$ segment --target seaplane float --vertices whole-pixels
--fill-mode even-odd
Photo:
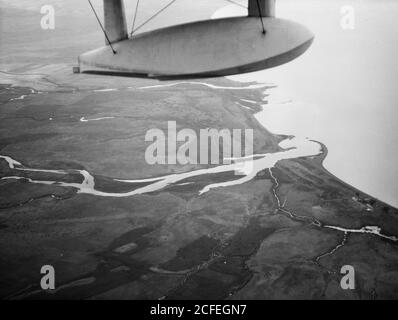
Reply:
[[[194,22],[170,26],[146,32],[137,33],[134,29],[130,34],[128,31],[123,0],[103,0],[104,12],[104,19],[102,23],[94,10],[106,40],[106,45],[97,49],[81,54],[78,59],[78,66],[74,68],[75,72],[96,74],[154,78],[161,79],[181,79],[215,77],[246,73],[275,67],[293,60],[305,52],[310,46],[314,38],[313,33],[304,26],[296,22],[275,17],[275,0],[248,0],[248,7],[247,16],[221,18]]]

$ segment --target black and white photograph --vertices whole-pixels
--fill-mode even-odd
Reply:
[[[143,319],[178,319],[198,315],[210,319],[246,316],[252,301],[289,300],[398,300],[398,1],[379,0],[0,0],[0,300],[113,300],[146,301]]]

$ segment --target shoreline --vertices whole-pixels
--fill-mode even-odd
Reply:
[[[67,235],[61,243],[72,243],[71,252],[87,252],[87,248],[106,253],[104,258],[110,261],[125,258],[124,254],[134,255],[134,262],[143,267],[143,273],[153,275],[152,266],[167,270],[170,265],[178,272],[192,266],[202,266],[187,277],[187,282],[171,287],[164,287],[159,295],[170,297],[201,297],[200,293],[209,289],[202,277],[219,284],[212,268],[218,268],[217,276],[227,277],[232,266],[236,270],[233,278],[227,281],[220,294],[221,298],[232,293],[234,297],[269,297],[264,293],[256,291],[256,268],[250,263],[267,259],[263,252],[274,246],[276,237],[281,244],[287,241],[292,245],[282,251],[283,255],[288,257],[292,255],[316,261],[311,267],[314,275],[318,274],[319,265],[328,263],[325,256],[338,260],[332,266],[340,266],[340,259],[351,256],[346,250],[359,251],[353,246],[355,239],[360,239],[361,246],[365,249],[369,242],[382,246],[387,241],[396,240],[391,235],[398,233],[394,223],[393,211],[389,208],[388,219],[380,219],[381,207],[377,206],[374,214],[366,211],[351,200],[350,194],[355,192],[353,187],[337,179],[321,165],[328,154],[327,145],[312,139],[312,145],[323,153],[311,156],[296,157],[291,161],[281,161],[271,169],[264,170],[250,182],[234,188],[221,188],[216,192],[201,197],[197,196],[197,190],[214,182],[214,178],[205,176],[197,181],[197,187],[190,185],[161,190],[150,195],[124,198],[77,196],[69,190],[52,186],[40,188],[29,184],[3,184],[4,191],[24,196],[12,200],[15,205],[6,209],[11,213],[35,208],[34,215],[12,215],[5,229],[3,242],[14,241],[27,251],[41,241],[31,223],[37,220],[36,212],[43,222],[48,238],[53,241],[61,241],[54,224]],[[218,107],[226,114],[234,110],[234,121],[221,116],[219,121],[227,127],[244,123],[255,129],[260,141],[265,140],[268,144],[256,144],[258,152],[279,152],[274,148],[279,142],[294,137],[271,133],[254,117],[265,91],[260,89],[244,92],[198,88],[194,86],[175,89],[162,89],[157,92],[162,97],[170,95],[188,95],[191,91],[201,92],[205,95],[227,96],[227,100],[214,100],[214,108],[206,110],[211,120]],[[66,297],[72,293],[74,298],[95,297],[108,294],[112,297],[125,286],[141,284],[141,279],[118,280],[122,274],[110,269],[86,286],[66,287],[57,293],[57,297]],[[210,244],[220,241],[228,242],[223,252],[226,258],[207,259],[207,253],[212,254],[212,248],[200,259],[188,258],[189,265],[181,264],[179,258],[186,248],[193,252],[207,246],[197,235],[209,234]],[[87,278],[87,262],[75,259],[76,268],[66,272],[65,284]],[[108,101],[114,113],[123,116],[123,109],[114,106],[114,99],[119,93],[89,93],[94,97]],[[14,231],[22,222],[32,234],[31,243],[17,242]],[[235,107],[233,102],[244,97],[256,97],[257,103],[249,110]],[[92,237],[99,223],[104,236],[94,248],[84,246]],[[26,101],[7,105],[5,110],[24,105],[40,104],[41,98],[32,97]],[[64,149],[58,154],[87,166],[90,172],[100,173]],[[145,231],[141,239],[135,234],[138,226],[158,226],[149,232]],[[66,124],[71,135],[76,134],[75,128],[88,128],[76,117],[76,127]],[[93,122],[91,130],[108,131],[111,136],[115,134],[111,129]],[[59,254],[65,254],[66,247],[58,246],[53,258],[60,262]],[[47,161],[48,157],[37,157],[34,153],[29,156],[40,168],[40,161]],[[107,190],[110,182],[105,175],[98,185]],[[135,243],[129,252],[114,252],[118,248]],[[81,232],[83,238],[80,247],[74,241],[76,232]],[[321,204],[325,215],[321,217],[312,208]],[[186,290],[193,280],[199,287],[192,292]],[[322,228],[313,228],[308,222],[322,221]],[[217,87],[230,86],[230,81],[220,79]],[[181,229],[185,231],[179,238],[167,238]],[[46,251],[37,260],[48,260],[51,253]],[[124,162],[117,159],[113,162],[105,156],[106,162],[112,165]],[[127,225],[125,219],[138,219],[135,225]],[[102,262],[92,258],[93,271]],[[51,109],[53,104],[50,96],[44,105]],[[150,118],[154,116],[144,108],[142,115]],[[74,110],[65,105],[60,107],[74,115]],[[17,263],[26,256],[24,252],[14,259]],[[169,107],[159,101],[161,113]],[[303,243],[302,248],[311,248],[308,254],[295,243]],[[295,270],[306,270],[308,266],[299,264]],[[277,266],[284,261],[283,257],[271,264]],[[106,152],[107,144],[97,149],[102,153]],[[220,224],[226,229],[221,233],[216,233]],[[125,99],[131,99],[137,93],[128,93]],[[181,102],[181,110],[186,110],[187,102]],[[126,126],[127,137],[131,134],[131,126]],[[251,272],[240,267],[249,264]],[[139,126],[135,119],[130,120],[133,126]],[[280,215],[272,214],[276,208],[280,211]],[[305,291],[306,297],[311,297],[311,291]],[[299,223],[301,228],[288,228]],[[31,188],[19,192],[21,186]],[[41,192],[32,197],[32,190]],[[344,242],[340,240],[343,234],[347,235]],[[240,255],[239,261],[230,257]],[[305,279],[305,275],[298,274],[299,279]],[[149,95],[157,95],[151,91],[145,91]],[[30,199],[44,201],[30,203]],[[107,280],[107,288],[100,287]],[[124,172],[134,175],[122,166]],[[147,236],[154,241],[149,245]],[[16,156],[15,161],[25,162]],[[104,219],[109,219],[109,224],[103,223]],[[197,109],[203,109],[203,105],[197,105]],[[317,184],[320,178],[325,184]],[[93,117],[101,114],[96,110]],[[47,298],[39,293],[36,297]],[[79,147],[86,146],[80,141]],[[153,288],[144,283],[145,288]],[[21,287],[27,284],[22,280]],[[137,293],[134,298],[142,297]],[[170,244],[175,245],[171,251]],[[207,123],[199,122],[201,126]]]
[[[398,208],[391,204],[382,200],[375,196],[363,191],[357,187],[345,181],[337,176],[325,167],[324,162],[328,155],[329,151],[326,145],[322,142],[318,140],[312,139],[309,136],[309,140],[317,143],[321,145],[322,151],[321,155],[316,156],[321,159],[320,165],[329,175],[337,180],[343,184],[353,189],[358,193],[366,197],[374,199],[383,204],[391,207],[397,210]],[[293,134],[278,134],[273,132],[264,125],[255,115],[262,112],[264,110],[254,111],[252,114],[255,119],[261,126],[263,128],[269,133],[276,137],[281,137],[281,142],[284,138],[295,137],[299,137]],[[242,84],[247,82],[242,82],[235,80],[230,79],[226,77],[229,80],[238,83]],[[267,108],[268,104],[263,104],[260,108]],[[260,81],[255,83],[262,84]],[[251,81],[246,83],[252,83]]]
[[[394,161],[397,149],[394,143],[394,127],[391,122],[394,114],[391,110],[396,99],[383,98],[391,91],[385,92],[382,85],[374,94],[368,94],[366,99],[353,99],[362,87],[368,85],[369,81],[362,81],[368,77],[361,77],[362,70],[356,62],[362,60],[351,57],[353,53],[362,56],[361,52],[354,46],[347,42],[348,38],[337,31],[333,36],[333,45],[327,41],[326,27],[335,28],[339,26],[327,17],[314,21],[309,14],[303,11],[296,16],[293,1],[279,5],[278,16],[294,20],[307,26],[316,34],[316,40],[310,50],[295,62],[280,67],[280,69],[234,76],[230,79],[243,83],[254,80],[260,82],[272,80],[279,86],[283,97],[290,99],[295,96],[293,103],[298,105],[291,108],[277,106],[266,113],[275,121],[267,121],[276,132],[287,132],[303,136],[314,137],[328,144],[330,151],[329,156],[322,165],[333,176],[365,194],[398,209],[396,174],[397,170]],[[347,48],[354,68],[352,71],[338,71],[343,58],[338,55],[339,59],[331,58],[333,69],[325,68],[314,71],[312,66],[324,58],[332,48],[343,46]],[[368,25],[363,21],[362,27],[355,31],[355,39],[364,40],[372,30],[365,31],[368,26],[380,27],[384,24],[363,10],[360,15],[370,20]],[[215,12],[215,16],[238,15],[244,11],[227,4]],[[328,85],[333,84],[327,79],[336,79],[329,76],[330,72],[336,77],[344,73],[346,79],[351,79],[350,83],[341,80],[345,85],[335,85],[336,89],[328,90]],[[379,112],[374,108],[369,106],[379,104],[380,100],[384,101]],[[329,4],[320,9],[320,15],[328,12]],[[368,51],[372,54],[363,55],[373,62],[374,51]],[[373,145],[373,155],[368,154],[368,144]],[[388,70],[379,68],[376,73],[380,76]],[[321,79],[313,86],[307,86],[315,79]],[[380,4],[372,9],[385,11]],[[295,84],[295,79],[301,79],[305,80]],[[350,132],[346,139],[343,132]],[[308,6],[307,10],[319,10]],[[357,43],[362,46],[369,41]],[[286,119],[289,115],[293,119]],[[330,6],[338,6],[331,3]],[[319,114],[314,115],[318,110]]]
[[[319,141],[313,140],[320,144],[325,152],[325,156],[322,155],[318,156],[322,159],[321,161],[321,165],[322,167],[328,174],[341,183],[353,189],[358,193],[362,195],[373,199],[384,205],[389,206],[393,208],[398,210],[398,208],[393,205],[386,202],[359,189],[353,185],[351,185],[335,175],[324,166],[323,163],[324,162],[329,151],[328,150],[326,146],[326,145]]]
[[[324,166],[324,162],[329,152],[328,148],[323,142],[309,138],[309,141],[315,142],[321,146],[321,153],[315,157],[319,159],[319,164],[327,174],[346,186],[352,189],[363,197],[371,198],[382,204],[390,207],[398,210],[398,208],[372,195],[361,190],[355,186],[348,183],[341,178],[338,177],[330,171]],[[280,152],[285,150],[279,146],[280,142],[286,139],[290,139],[298,136],[293,135],[272,133],[258,118],[256,115],[262,112],[267,106],[266,104],[261,104],[258,102],[254,105],[255,106],[243,111],[249,113],[251,118],[258,123],[259,127],[267,133],[270,134],[279,142],[277,148]],[[46,93],[37,90],[35,86],[22,86],[16,83],[1,82],[1,86],[5,87],[9,86],[16,89],[24,89],[32,91],[32,95],[39,93]],[[175,81],[157,81],[158,86],[173,86],[179,83]],[[233,80],[227,77],[223,77],[224,80],[237,84],[236,88],[240,88],[243,83],[239,81]],[[249,86],[256,85],[262,85],[265,87],[269,85],[264,83],[256,82],[244,83]],[[210,80],[210,84],[212,79],[204,79],[204,81],[191,81],[192,83],[197,82],[202,85],[206,80]],[[97,89],[89,89],[93,91],[103,90],[103,87],[93,86]],[[57,90],[53,91],[51,90],[47,92],[56,93]],[[117,88],[120,90],[127,89],[125,88]],[[15,98],[8,100],[11,101],[15,100]],[[253,88],[252,90],[257,90],[257,88]],[[263,93],[268,94],[265,90]],[[133,87],[128,88],[133,90]],[[38,91],[33,93],[34,90]],[[18,80],[14,81],[18,83]],[[75,91],[71,91],[72,94]],[[2,103],[7,103],[7,101]],[[29,94],[25,96],[31,95]]]
[[[318,143],[321,147],[322,153],[314,157],[318,158],[321,162],[319,163],[322,168],[327,174],[346,186],[355,190],[355,191],[363,196],[371,198],[378,201],[378,202],[391,207],[398,210],[398,207],[393,206],[393,205],[386,202],[359,189],[355,186],[350,184],[342,179],[338,177],[330,171],[324,166],[324,162],[326,158],[328,155],[329,151],[326,145],[322,142],[318,140],[312,139],[308,139],[311,141]],[[271,134],[277,137],[281,137],[281,141],[286,138],[293,137],[297,137],[294,135],[277,134],[272,132],[264,126],[262,125],[260,121],[256,119],[265,130]]]

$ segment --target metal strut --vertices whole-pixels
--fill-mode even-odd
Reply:
[[[111,49],[113,53],[114,54],[118,53],[115,51],[109,38],[106,31],[103,26],[93,6],[90,0],[88,0],[89,3],[93,12],[94,12],[96,18],[104,34],[107,41],[108,42]]]
[[[266,32],[264,24],[263,17],[260,6],[259,0],[256,0],[257,4],[258,11],[262,27],[262,31],[263,30],[262,32],[265,36]]]
[[[134,29],[137,16],[138,9],[140,0],[137,0],[134,16],[132,24],[132,27],[130,35],[132,37],[135,30]]]
[[[132,30],[131,34],[139,30],[140,29],[165,10],[169,7],[178,0],[171,0],[171,1],[158,11],[145,21],[136,28]]]

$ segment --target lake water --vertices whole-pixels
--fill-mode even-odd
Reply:
[[[277,84],[277,88],[270,91],[269,103],[257,117],[271,132],[307,137],[321,141],[328,147],[329,153],[324,164],[329,171],[351,185],[398,208],[398,127],[396,123],[398,114],[398,44],[397,33],[398,1],[352,0],[343,1],[335,0],[300,0],[277,1],[277,17],[295,20],[306,25],[315,33],[315,40],[312,47],[301,57],[290,63],[276,68],[229,78],[238,81],[254,81]],[[352,6],[355,11],[355,29],[349,30],[341,28],[342,8],[345,4]],[[215,12],[213,18],[246,14],[246,10],[235,5],[229,5]]]

